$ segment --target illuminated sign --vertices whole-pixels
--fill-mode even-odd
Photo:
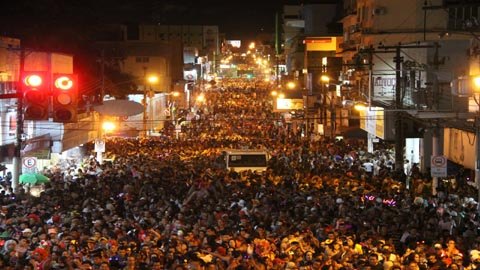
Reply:
[[[241,46],[241,40],[228,40],[227,39],[226,44],[233,46],[231,47],[240,48]]]
[[[384,139],[385,137],[385,133],[384,108],[380,107],[367,107],[365,110],[359,111],[360,117],[360,128],[377,137]]]
[[[381,75],[374,75],[373,78],[373,90],[374,98],[377,99],[386,99],[390,100],[394,98],[395,96],[396,81],[396,77],[395,74],[383,74]]]
[[[332,42],[332,38],[318,38],[314,39],[306,39],[302,42],[305,44],[320,43],[330,43]]]
[[[281,98],[277,98],[276,101],[276,106],[275,111],[284,111],[299,110],[303,110],[304,108],[304,103],[303,99],[291,99]]]
[[[335,37],[317,37],[315,38],[310,38],[303,40],[303,45],[304,43],[306,47],[306,51],[336,51],[337,49],[337,38]]]

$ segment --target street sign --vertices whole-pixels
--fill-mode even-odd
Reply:
[[[432,156],[431,159],[431,176],[434,177],[447,177],[447,160],[446,156]]]
[[[98,153],[98,152],[102,152],[101,153],[105,152],[105,141],[104,141],[100,139],[96,139],[95,142],[95,146],[94,151]]]
[[[36,169],[37,162],[37,158],[35,157],[24,157],[22,160],[22,173],[35,173],[37,168]]]

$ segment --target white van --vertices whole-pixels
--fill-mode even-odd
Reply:
[[[258,171],[266,171],[268,162],[270,156],[267,151],[263,150],[254,149],[250,150],[242,149],[231,149],[225,150],[226,156],[225,154],[226,167],[229,171],[232,169],[238,172],[247,170]]]

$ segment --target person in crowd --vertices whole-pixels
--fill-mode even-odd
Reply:
[[[45,169],[44,173],[51,179],[38,198],[26,192],[15,194],[14,198],[5,192],[0,194],[2,205],[0,215],[1,268],[34,269],[268,269],[433,269],[477,268],[480,244],[478,205],[473,199],[477,191],[465,185],[464,189],[446,190],[434,195],[427,189],[432,180],[419,173],[411,173],[410,191],[395,169],[390,146],[380,144],[374,153],[367,153],[365,141],[351,139],[335,140],[322,136],[304,136],[305,128],[288,121],[272,110],[269,89],[253,89],[243,81],[226,79],[221,91],[207,90],[204,103],[196,104],[188,116],[188,124],[178,139],[174,134],[145,138],[107,138],[105,160],[101,163],[93,152],[93,143],[85,146],[86,155],[78,164],[56,165]],[[229,148],[256,149],[267,149],[271,156],[265,172],[246,171],[242,172],[228,171],[222,165],[222,151]],[[415,192],[420,184],[424,187]]]

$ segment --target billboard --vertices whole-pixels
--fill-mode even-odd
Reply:
[[[304,108],[304,102],[303,98],[299,99],[298,99],[297,99],[277,98],[275,103],[274,104],[274,111],[277,112],[282,112],[296,110],[303,110]]]
[[[359,111],[360,117],[360,128],[377,137],[385,140],[385,125],[384,108],[380,107],[370,107],[363,110]]]
[[[240,48],[241,46],[241,40],[228,40],[227,39],[226,44],[231,46],[235,48]]]

